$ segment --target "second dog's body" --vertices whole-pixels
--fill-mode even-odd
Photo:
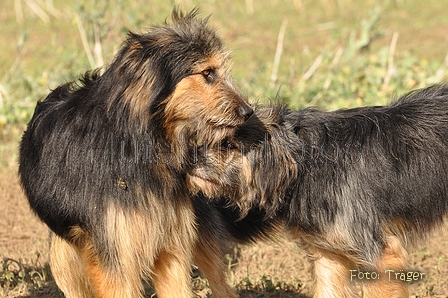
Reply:
[[[313,264],[315,297],[408,297],[407,287],[401,280],[387,278],[385,270],[406,271],[406,248],[416,243],[441,223],[448,210],[448,86],[434,86],[426,89],[410,93],[391,105],[384,107],[369,107],[331,112],[309,109],[293,112],[280,108],[262,108],[236,133],[234,147],[220,148],[207,148],[204,159],[189,178],[190,189],[203,191],[208,197],[228,196],[240,206],[244,215],[254,207],[264,209],[268,218],[281,218],[287,231],[303,245]],[[351,269],[378,273],[378,280],[367,282],[351,279]]]

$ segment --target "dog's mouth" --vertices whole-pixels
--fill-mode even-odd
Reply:
[[[197,174],[193,172],[186,174],[186,183],[187,187],[191,193],[195,194],[201,191],[203,193],[208,197],[213,198],[211,197],[216,197],[220,195],[219,191],[217,191],[221,189],[219,182],[216,181]]]
[[[217,185],[220,183],[215,179],[211,178],[201,174],[200,171],[193,170],[193,171],[187,174],[187,177],[201,180],[202,181],[213,184],[213,185]]]
[[[192,176],[196,177],[214,184],[221,184],[225,182],[227,176],[226,172],[230,169],[229,161],[227,156],[223,154],[217,155],[202,152],[198,150],[198,157],[195,164],[193,166],[187,173]],[[216,149],[210,149],[205,147],[204,150],[210,151]],[[221,151],[226,151],[226,149],[222,147]],[[204,148],[200,148],[201,151]]]

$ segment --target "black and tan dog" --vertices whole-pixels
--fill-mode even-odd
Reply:
[[[242,221],[254,210],[265,211],[264,220],[259,221],[259,227],[263,232],[262,222],[278,220],[294,238],[299,240],[313,265],[315,297],[408,297],[406,281],[416,278],[415,273],[410,273],[406,263],[407,249],[415,245],[442,222],[448,211],[448,86],[439,85],[407,94],[391,105],[380,107],[367,107],[331,112],[309,109],[291,112],[281,107],[259,108],[251,119],[238,129],[232,145],[210,146],[204,149],[195,170],[187,177],[190,188],[193,192],[200,190],[210,198],[227,196],[240,207]],[[242,240],[250,240],[251,231],[241,226],[243,230],[220,233],[225,235],[241,236]]]
[[[158,297],[192,297],[190,267],[193,247],[197,238],[196,221],[190,195],[185,183],[186,172],[191,166],[191,154],[195,143],[209,143],[228,138],[253,112],[246,100],[232,84],[227,63],[228,54],[219,38],[207,26],[207,20],[197,19],[195,10],[186,15],[174,10],[171,23],[156,27],[144,34],[130,34],[110,66],[101,75],[98,70],[87,74],[77,83],[69,83],[56,88],[38,105],[21,142],[19,175],[31,207],[54,233],[51,240],[51,269],[58,285],[67,297],[141,297],[143,289],[142,278],[152,278]]]

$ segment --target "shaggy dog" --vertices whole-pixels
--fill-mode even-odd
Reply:
[[[225,145],[216,145],[201,149],[200,156],[194,170],[187,176],[189,188],[194,192],[201,191],[210,198],[227,197],[240,207],[242,220],[255,209],[265,212],[264,221],[279,220],[292,237],[299,241],[308,254],[313,267],[315,297],[408,297],[407,282],[424,277],[423,273],[409,272],[406,264],[407,250],[440,224],[448,211],[448,86],[437,85],[421,90],[411,92],[389,106],[366,107],[329,112],[313,109],[306,109],[292,112],[282,107],[258,108],[253,117],[238,129],[233,139]],[[244,236],[247,230],[236,233]]]
[[[174,10],[171,23],[156,27],[144,34],[129,34],[111,65],[101,75],[99,71],[88,73],[81,78],[79,83],[70,83],[59,86],[38,104],[21,142],[19,175],[31,207],[40,218],[54,232],[51,239],[51,269],[57,283],[67,297],[143,297],[143,279],[150,278],[154,284],[158,297],[192,297],[190,273],[192,251],[197,239],[196,219],[190,195],[185,182],[186,173],[192,168],[194,148],[203,143],[211,144],[233,136],[235,129],[251,116],[253,110],[231,81],[228,64],[228,54],[221,41],[207,25],[207,20],[197,19],[195,10],[186,15]]]

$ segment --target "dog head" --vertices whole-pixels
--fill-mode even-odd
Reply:
[[[288,188],[297,175],[298,171],[296,161],[299,153],[295,145],[297,137],[284,119],[285,109],[280,107],[257,108],[255,114],[243,125],[237,128],[233,141],[210,147],[203,147],[198,150],[199,154],[193,171],[187,175],[187,185],[192,193],[201,191],[210,198],[224,196],[231,198],[241,209],[243,213],[249,211],[252,206],[257,205],[269,211],[278,208]]]
[[[170,142],[214,143],[232,135],[237,127],[242,124],[252,115],[253,111],[246,99],[233,84],[230,72],[228,52],[219,37],[207,25],[207,19],[197,19],[197,10],[184,14],[174,10],[172,14],[172,24],[154,27],[147,33],[139,35],[131,33],[108,71],[112,75],[118,78],[113,81],[124,86],[117,86],[117,93],[116,97],[130,116],[136,118],[142,129],[150,125]]]

